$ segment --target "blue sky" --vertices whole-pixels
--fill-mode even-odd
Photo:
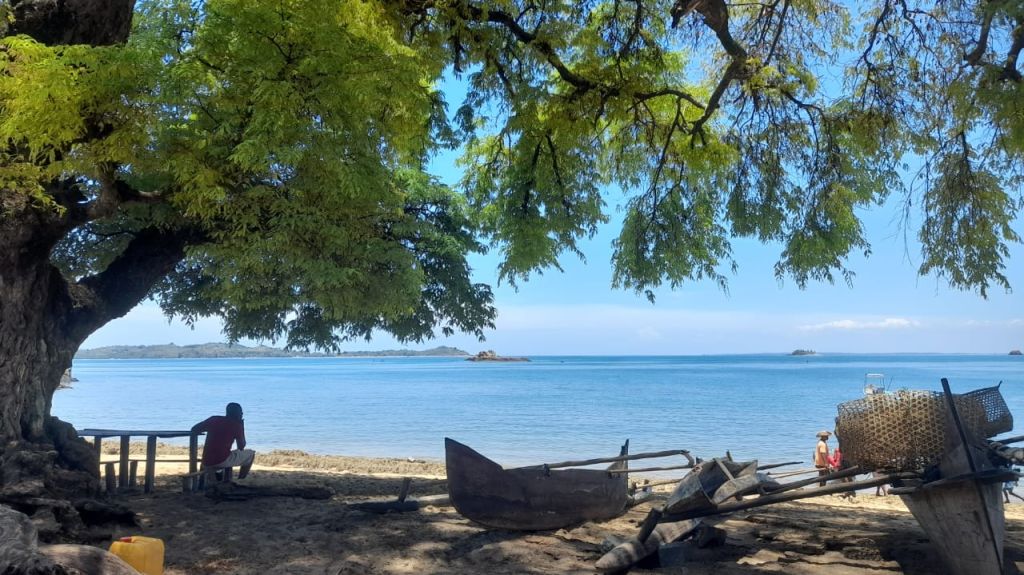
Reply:
[[[465,334],[406,346],[381,333],[368,343],[361,340],[347,343],[344,349],[354,351],[401,348],[423,349],[437,345],[453,345],[471,353],[490,348],[504,355],[581,355],[636,354],[673,355],[788,352],[798,348],[829,352],[1007,353],[1010,349],[1024,349],[1024,306],[1020,297],[993,288],[986,301],[974,293],[955,291],[933,276],[919,278],[920,253],[914,221],[906,239],[898,224],[899,209],[894,203],[862,212],[872,256],[851,255],[848,265],[856,274],[851,288],[841,280],[835,284],[815,283],[800,291],[791,280],[776,281],[772,270],[782,247],[745,239],[733,240],[733,255],[740,269],[729,276],[728,294],[710,282],[690,283],[674,291],[664,288],[657,291],[653,306],[642,295],[611,289],[611,245],[622,219],[613,200],[608,200],[610,221],[594,238],[581,243],[586,263],[571,255],[562,257],[563,272],[549,269],[514,288],[497,284],[497,252],[472,258],[475,280],[493,285],[499,314],[495,329],[487,332],[485,343]],[[175,343],[181,345],[224,340],[217,319],[202,320],[194,330],[177,321],[168,321],[153,303],[145,303],[92,335],[81,347]],[[1018,290],[1024,289],[1024,246],[1014,244],[1005,274]],[[454,165],[456,153],[445,153],[436,157],[430,169],[451,185],[460,177]],[[460,101],[451,95],[466,89],[450,78],[444,88],[450,102]],[[1018,219],[1014,230],[1024,236],[1024,221]]]
[[[497,253],[472,258],[475,279],[494,285],[499,317],[484,343],[464,334],[417,344],[402,345],[382,334],[369,343],[360,340],[344,346],[348,350],[368,350],[406,347],[422,349],[436,345],[452,345],[471,352],[492,348],[501,354],[552,355],[657,354],[673,355],[788,352],[800,347],[826,352],[863,352],[1004,353],[1024,347],[1024,307],[1019,296],[994,289],[986,300],[975,294],[956,291],[934,277],[918,277],[919,249],[915,241],[908,245],[893,219],[898,210],[888,205],[863,214],[872,256],[852,255],[849,266],[857,273],[852,285],[815,283],[800,291],[792,281],[776,282],[772,269],[782,247],[745,240],[733,240],[738,272],[729,276],[729,293],[724,293],[710,282],[688,284],[677,290],[660,289],[653,305],[640,295],[611,288],[611,242],[618,230],[614,222],[604,226],[596,237],[583,243],[586,264],[573,256],[563,258],[564,273],[551,269],[514,288],[496,283]],[[223,340],[217,319],[204,320],[193,330],[176,321],[169,322],[155,305],[147,302],[94,334],[82,347],[175,343],[181,345]],[[1017,289],[1024,289],[1024,247],[1014,245],[1006,274]],[[1017,231],[1024,234],[1024,228],[1018,220]]]

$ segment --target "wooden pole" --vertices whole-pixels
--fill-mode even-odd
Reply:
[[[129,468],[129,461],[130,439],[130,435],[122,435],[120,438],[120,447],[119,486],[122,489],[127,487]]]
[[[789,461],[791,462],[786,462],[770,464],[761,465],[757,467],[757,470],[760,471],[786,466],[801,464],[804,462],[800,461]]]
[[[1015,443],[1019,442],[1024,441],[1024,434],[1019,436],[1015,436],[1003,439],[998,438],[992,441],[1002,444],[1006,444]]]
[[[789,477],[817,472],[817,468],[807,468],[803,469],[790,471],[783,473],[769,473],[770,476],[777,479],[780,478]]]
[[[128,487],[133,489],[136,485],[137,481],[137,474],[138,460],[130,460],[129,470]]]
[[[114,462],[106,462],[104,466],[105,478],[105,486],[107,494],[113,494],[116,490],[116,482]]]
[[[802,487],[823,481],[828,481],[837,479],[841,479],[854,476],[862,472],[858,466],[856,466],[836,472],[831,473],[824,476],[818,476],[781,485],[773,489],[766,489],[769,493],[774,494]]]
[[[192,474],[197,472],[198,468],[198,433],[192,433],[189,438],[189,473]]]
[[[402,482],[397,500],[400,502],[404,502],[408,495],[412,478],[410,477],[405,477]]]
[[[635,473],[657,471],[685,469],[693,469],[692,465],[687,464],[687,465],[659,467],[628,469],[616,469],[608,470],[608,474],[613,474]]]
[[[156,436],[147,436],[146,459],[146,466],[144,488],[144,493],[152,493],[155,477],[156,451],[156,444],[157,440]]]
[[[643,453],[631,455],[605,458],[600,458],[585,460],[560,462],[560,463],[543,464],[537,467],[549,469],[584,466],[605,463],[612,463],[622,461],[629,461],[641,459],[667,457],[676,455],[680,455],[686,458],[691,466],[697,464],[688,450],[667,450],[666,451]]]
[[[102,452],[101,449],[102,438],[98,436],[94,436],[94,448],[98,463],[101,459]]]

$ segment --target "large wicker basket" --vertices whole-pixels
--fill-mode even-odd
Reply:
[[[923,469],[937,463],[944,450],[947,411],[943,392],[900,390],[893,393],[875,395],[839,404],[836,422],[836,431],[845,460],[866,469],[907,471]],[[954,395],[954,400],[964,426],[974,435],[989,437],[1013,429],[1012,416],[997,386]]]

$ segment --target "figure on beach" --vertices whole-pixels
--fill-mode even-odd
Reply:
[[[843,456],[840,445],[838,445],[839,438],[837,434],[837,446],[833,449],[832,453],[828,458],[828,463],[831,471],[839,471],[849,466],[848,465],[844,465]],[[857,492],[851,491],[850,492],[842,493],[840,497],[847,498],[854,498]],[[852,482],[854,481],[853,477],[846,477],[840,480],[842,482]]]
[[[1013,495],[1015,497],[1024,501],[1024,497],[1021,496],[1014,493],[1014,489],[1018,484],[1018,479],[1013,479],[1007,481],[1003,483],[1003,487],[1002,489],[1005,501],[1005,503],[1010,503],[1010,495]],[[1018,468],[1014,468],[1013,471],[1020,473]]]
[[[255,450],[245,449],[245,441],[243,411],[239,403],[227,403],[225,416],[212,416],[198,423],[191,428],[193,433],[203,432],[207,433],[201,461],[202,467],[215,469],[235,467],[240,467],[238,475],[239,479],[247,477],[255,458]],[[232,450],[232,443],[237,444],[237,449]]]
[[[885,484],[881,484],[876,487],[876,496],[889,496],[888,488]],[[885,475],[883,471],[876,471],[871,474],[875,478],[879,478]]]
[[[827,441],[831,433],[828,431],[819,431],[817,434],[818,441],[814,453],[814,464],[820,477],[828,475],[830,468],[829,457],[830,459],[830,453]],[[823,478],[819,482],[819,486],[824,487],[827,483]]]

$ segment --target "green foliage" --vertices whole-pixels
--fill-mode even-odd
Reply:
[[[458,330],[479,334],[494,321],[490,289],[470,282],[466,255],[492,246],[501,252],[500,277],[514,283],[557,263],[608,220],[605,198],[616,188],[625,194],[624,226],[614,245],[614,285],[652,296],[654,287],[708,279],[727,289],[733,237],[751,237],[781,246],[775,274],[799,284],[854,277],[846,262],[851,252],[871,253],[859,215],[895,196],[922,210],[920,273],[942,275],[957,290],[1010,289],[1004,270],[1021,203],[1024,109],[1018,45],[1024,12],[1017,2],[918,3],[897,11],[891,3],[848,4],[814,1],[759,4],[593,1],[587,2],[291,0],[148,0],[137,5],[133,35],[123,47],[48,46],[0,31],[0,189],[32,196],[36,206],[73,221],[53,257],[73,279],[108,268],[143,229],[189,230],[188,255],[154,293],[168,312],[192,320],[208,314],[226,317],[229,337],[287,338],[289,345],[330,347],[380,328],[411,341]],[[426,160],[440,148],[463,145],[461,190],[450,190],[423,172]],[[468,77],[469,91],[449,121],[447,100],[436,88],[452,69]],[[909,174],[904,162],[926,166]]]

